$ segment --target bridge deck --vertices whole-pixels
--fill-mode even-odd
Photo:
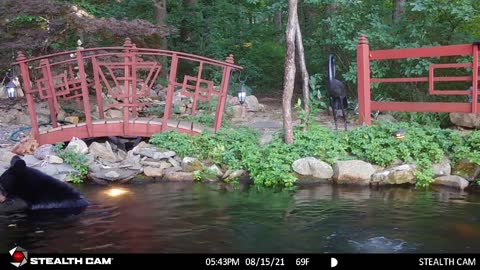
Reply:
[[[144,118],[140,117],[131,119],[126,123],[124,124],[123,119],[94,120],[92,123],[90,134],[86,123],[83,123],[64,125],[46,131],[40,132],[38,141],[40,145],[45,144],[53,144],[60,141],[69,141],[73,137],[81,138],[115,136],[135,136],[150,137],[152,134],[173,129],[177,129],[179,133],[198,134],[205,130],[209,130],[213,132],[213,128],[208,127],[188,121],[168,119],[167,126],[162,130],[162,118],[152,117]]]

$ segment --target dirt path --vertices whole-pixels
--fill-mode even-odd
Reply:
[[[234,120],[234,124],[239,125],[244,125],[252,127],[262,132],[261,144],[262,143],[268,142],[273,134],[282,130],[283,126],[282,109],[282,98],[279,93],[279,96],[267,95],[257,95],[258,101],[266,107],[264,112],[247,113],[245,119],[238,119]],[[328,128],[335,129],[335,126],[332,114],[325,111],[310,116],[314,118],[314,121],[320,125]],[[294,107],[294,104],[300,96],[297,95],[292,98],[292,116],[294,125],[299,125],[300,123],[299,115],[297,111]],[[349,115],[347,123],[348,129],[349,130],[358,126],[357,116]],[[338,115],[338,122],[339,130],[343,132],[343,118]]]

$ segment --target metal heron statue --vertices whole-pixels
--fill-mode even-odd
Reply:
[[[336,129],[338,130],[337,119],[337,110],[341,109],[344,120],[345,130],[347,130],[347,119],[346,110],[348,106],[347,95],[347,90],[344,84],[339,80],[335,78],[335,70],[336,70],[334,57],[333,53],[329,53],[328,72],[328,76],[327,91],[330,107],[331,107]]]

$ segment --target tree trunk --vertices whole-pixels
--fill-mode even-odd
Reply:
[[[295,36],[296,43],[297,61],[300,67],[302,78],[303,102],[304,113],[305,113],[304,119],[302,119],[304,127],[304,131],[308,129],[309,116],[310,112],[309,103],[309,76],[306,65],[305,60],[304,54],[304,50],[300,26],[297,22],[296,27],[296,38]]]
[[[393,21],[394,23],[398,23],[401,19],[402,18],[405,11],[405,6],[406,0],[393,0],[394,2],[393,17]]]
[[[296,25],[298,24],[297,9],[297,0],[288,0],[288,20],[286,30],[286,43],[287,49],[285,63],[284,79],[283,106],[283,120],[285,136],[285,143],[289,144],[293,144],[293,128],[292,123],[291,102],[293,93],[295,78],[296,67],[295,66],[295,43]]]
[[[187,22],[185,19],[182,23],[180,33],[181,40],[184,42],[187,42],[192,40],[192,30],[188,25],[187,27]],[[189,17],[194,16],[194,10],[193,10],[196,6],[198,1],[196,0],[183,0],[183,5],[189,16]]]
[[[282,42],[283,37],[282,30],[282,13],[281,9],[277,10],[276,10],[274,14],[274,27],[275,37],[275,41],[279,43]]]
[[[167,9],[166,4],[166,0],[152,0],[156,22],[159,25],[166,25]],[[167,39],[166,37],[162,37],[160,47],[162,49],[167,49]]]

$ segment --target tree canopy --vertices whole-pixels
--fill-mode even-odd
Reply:
[[[75,48],[77,39],[82,39],[84,47],[105,46],[121,46],[125,37],[129,37],[139,46],[159,48],[162,38],[167,37],[168,49],[187,52],[223,60],[230,53],[234,54],[236,62],[245,67],[248,74],[248,85],[256,91],[281,91],[285,55],[285,28],[287,20],[287,1],[261,0],[114,0],[3,0],[0,9],[1,58],[0,63],[2,70],[15,60],[16,51],[23,50],[30,55],[37,55]],[[469,43],[480,39],[480,2],[473,0],[298,0],[298,16],[304,42],[306,61],[309,72],[322,86],[326,75],[327,54],[334,50],[337,61],[337,76],[346,82],[351,93],[355,93],[356,74],[355,51],[359,35],[364,33],[368,38],[372,49],[412,47]],[[407,65],[372,65],[372,73],[376,76],[387,76],[395,73],[424,75],[428,63],[417,59]],[[160,23],[156,9],[159,1],[166,5],[166,24]]]

